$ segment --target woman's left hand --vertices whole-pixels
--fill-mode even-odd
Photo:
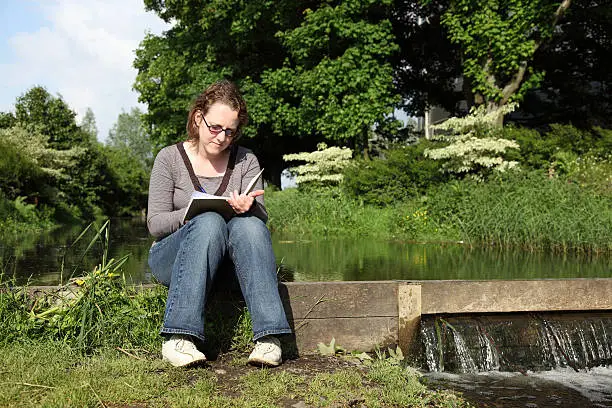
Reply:
[[[230,205],[234,210],[235,214],[242,214],[246,212],[250,209],[253,204],[255,197],[263,194],[265,190],[256,190],[251,192],[247,195],[239,194],[237,190],[232,191],[228,200]]]

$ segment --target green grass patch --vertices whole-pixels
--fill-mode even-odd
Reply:
[[[476,245],[524,248],[530,250],[549,250],[557,252],[608,253],[612,250],[612,195],[599,194],[562,178],[549,178],[539,172],[513,174],[483,183],[466,180],[441,186],[430,193],[427,203],[430,215],[440,223],[453,225],[460,230],[464,241]]]
[[[357,366],[337,368],[338,362],[333,362],[326,368],[321,366],[322,358],[316,367],[302,366],[302,373],[294,373],[281,367],[273,370],[261,369],[244,366],[233,368],[220,360],[211,363],[210,367],[190,369],[173,368],[162,361],[157,355],[147,353],[135,359],[116,350],[102,349],[89,356],[82,355],[64,343],[45,341],[32,341],[0,347],[0,406],[41,407],[92,407],[96,406],[117,407],[124,406],[145,407],[282,407],[303,401],[312,407],[362,406],[373,407],[464,407],[469,405],[460,398],[448,392],[429,390],[419,382],[417,373],[408,368],[377,360],[371,367]],[[311,369],[328,371],[314,374]]]
[[[413,215],[424,209],[424,204],[420,198],[411,199],[384,207],[379,207],[365,204],[361,201],[349,197],[339,188],[330,187],[315,190],[305,191],[293,188],[281,191],[271,191],[266,193],[266,205],[270,215],[269,226],[274,232],[311,237],[369,237],[389,240],[393,239],[431,241],[448,240],[460,236],[448,226],[439,225],[433,220]]]
[[[277,233],[308,237],[370,237],[378,239],[429,242],[462,241],[475,246],[515,247],[531,250],[547,250],[557,252],[576,252],[590,254],[610,253],[612,249],[612,195],[603,187],[595,189],[590,184],[565,177],[548,177],[541,172],[514,172],[485,182],[466,180],[449,182],[430,189],[426,195],[381,207],[365,204],[344,194],[338,187],[307,191],[296,189],[270,192],[266,198],[270,215],[270,228]],[[609,180],[609,175],[600,175],[600,180]],[[598,175],[606,169],[597,166]]]

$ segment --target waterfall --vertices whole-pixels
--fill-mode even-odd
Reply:
[[[525,314],[486,315],[478,316],[424,316],[421,323],[421,335],[424,357],[424,363],[429,371],[475,372],[480,371],[522,371],[529,370],[540,371],[560,367],[570,367],[575,370],[612,364],[612,313],[536,313]]]

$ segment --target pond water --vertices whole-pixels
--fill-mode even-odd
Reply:
[[[371,238],[351,239],[317,239],[273,234],[274,251],[284,277],[288,280],[307,281],[389,280],[462,279],[528,279],[555,278],[612,278],[611,255],[593,257],[492,249],[471,249],[464,245],[455,243],[431,244],[380,241]],[[45,235],[36,237],[14,237],[0,241],[0,272],[4,272],[4,279],[14,277],[18,284],[54,285],[72,275],[77,276],[92,269],[102,259],[103,247],[98,241],[89,251],[84,251],[94,235],[91,230],[75,245],[71,245],[82,231],[82,227],[65,227]],[[152,241],[146,229],[144,218],[112,219],[110,226],[109,257],[117,258],[126,254],[130,255],[125,268],[126,278],[132,283],[149,282],[151,277],[147,262],[148,251]]]

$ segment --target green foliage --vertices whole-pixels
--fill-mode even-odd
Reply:
[[[91,108],[88,107],[79,127],[80,127],[82,131],[86,133],[89,137],[91,141],[97,141],[98,131],[96,124],[95,116]]]
[[[571,125],[551,124],[549,131],[543,132],[521,127],[507,126],[503,128],[502,137],[511,140],[515,140],[520,146],[520,152],[509,152],[508,157],[519,162],[522,167],[533,169],[548,169],[565,154],[580,156],[587,154],[599,157],[605,157],[612,149],[612,130],[595,127],[591,130],[579,129]]]
[[[578,157],[566,164],[565,173],[565,178],[581,187],[603,195],[612,196],[612,154],[603,158],[589,154]]]
[[[612,228],[612,196],[594,193],[562,178],[548,178],[541,172],[507,173],[507,175],[481,183],[465,180],[439,186],[428,194],[427,205],[429,215],[442,224],[459,225],[465,243],[474,244],[505,247],[521,247],[532,250],[549,250],[563,252],[603,253],[612,250],[609,233]]]
[[[139,70],[134,88],[140,93],[140,101],[147,104],[146,127],[151,129],[151,142],[158,148],[183,138],[186,112],[192,99],[212,82],[224,77],[239,83],[247,101],[251,122],[244,132],[268,170],[281,174],[282,155],[289,152],[310,151],[323,139],[354,142],[361,147],[366,145],[368,133],[372,127],[385,122],[399,100],[392,81],[392,68],[387,58],[398,49],[394,42],[389,18],[391,2],[387,0],[318,2],[306,3],[289,0],[278,2],[243,2],[235,0],[195,1],[185,8],[177,2],[145,1],[146,6],[167,21],[174,21],[173,27],[161,36],[148,35],[140,45],[134,65]]]
[[[296,167],[289,168],[289,171],[296,176],[295,181],[300,187],[309,186],[316,186],[335,185],[340,183],[343,178],[342,172],[349,164],[352,156],[352,152],[349,148],[329,147],[324,143],[320,143],[317,147],[317,151],[309,153],[305,152],[294,154],[288,154],[283,156],[284,161],[303,161],[307,163]]]
[[[392,4],[388,1],[366,1],[344,0],[334,4],[322,3],[316,8],[306,8],[301,26],[277,33],[288,54],[281,69],[265,72],[262,76],[262,84],[274,90],[279,101],[275,122],[283,125],[277,130],[282,133],[288,129],[298,134],[309,134],[315,132],[333,140],[354,140],[363,144],[367,141],[368,130],[375,124],[385,122],[385,116],[392,112],[399,99],[392,85],[392,68],[387,59],[398,50],[385,9]]]
[[[140,158],[128,147],[112,147],[100,146],[99,151],[103,158],[104,168],[104,184],[98,194],[105,213],[120,216],[138,215],[146,208],[148,193],[149,172],[145,168]]]
[[[70,148],[81,144],[87,141],[89,137],[87,133],[80,130],[75,121],[76,113],[70,109],[70,108],[60,96],[54,97],[44,88],[40,86],[35,86],[16,99],[15,107],[15,116],[17,121],[29,131],[36,131],[48,137],[50,147],[61,150]]]
[[[74,113],[60,97],[52,97],[43,87],[34,87],[17,99],[14,126],[0,129],[0,147],[4,153],[0,159],[0,184],[6,199],[11,201],[24,196],[25,203],[37,205],[32,211],[39,211],[39,220],[44,226],[51,217],[60,222],[95,219],[105,214],[118,216],[139,214],[146,205],[148,178],[148,169],[143,162],[144,156],[139,157],[127,147],[107,147],[97,142],[95,120],[92,110],[88,110],[80,127],[76,125]],[[20,228],[15,225],[25,221],[13,216],[10,229]],[[7,217],[13,213],[7,212],[0,215]]]
[[[42,171],[31,158],[24,154],[19,147],[9,142],[5,141],[7,130],[0,130],[0,149],[3,153],[0,157],[0,184],[4,193],[9,197],[13,199],[24,194],[28,194],[31,190],[44,175]]]
[[[560,1],[548,0],[452,0],[449,7],[442,16],[441,22],[448,31],[450,40],[461,47],[463,58],[463,74],[470,83],[472,91],[477,97],[477,103],[485,103],[488,107],[505,105],[509,101],[520,101],[526,91],[537,86],[543,78],[543,72],[537,72],[529,67],[539,46],[551,37],[558,17],[556,13]]]
[[[266,191],[266,206],[270,215],[269,226],[274,231],[291,233],[301,235],[325,237],[332,236],[353,236],[390,237],[397,229],[397,225],[402,213],[392,208],[383,211],[371,206],[366,206],[343,193],[339,187],[329,187],[304,191],[294,188],[276,192]]]
[[[28,288],[11,287],[0,279],[0,283],[4,287],[0,291],[0,322],[2,323],[0,345],[4,345],[30,338],[61,341],[84,353],[91,353],[95,348],[120,346],[151,347],[158,344],[157,328],[163,314],[164,303],[161,291],[146,292],[127,287],[125,281],[119,280],[127,256],[117,259],[108,259],[108,220],[95,234],[88,247],[89,250],[99,239],[105,245],[101,263],[85,276],[72,279],[73,284],[61,286],[55,293],[39,295],[35,297],[28,294]],[[76,240],[81,239],[89,229],[91,225]]]
[[[65,170],[74,165],[76,159],[83,154],[83,149],[73,148],[66,150],[57,150],[50,147],[47,136],[34,131],[27,131],[24,127],[16,126],[9,129],[0,129],[0,143],[8,155],[0,158],[0,179],[6,191],[13,191],[17,194],[36,194],[43,187],[38,184],[58,183],[67,181]]]
[[[9,199],[5,196],[3,191],[0,191],[0,214],[2,214],[2,218],[0,218],[0,237],[5,244],[8,245],[17,238],[22,243],[24,239],[24,234],[39,233],[51,229],[53,225],[51,219],[52,213],[47,209],[42,210],[31,204],[27,203],[24,197],[18,197],[13,200]]]
[[[427,149],[434,146],[434,144],[422,138],[418,143],[407,146],[399,146],[383,152],[382,157],[371,160],[357,160],[344,171],[343,189],[348,196],[367,204],[382,206],[392,205],[423,194],[427,188],[444,181],[448,178],[441,171],[441,163],[425,158],[423,153]]]
[[[0,129],[3,129],[10,128],[16,125],[16,119],[14,115],[12,113],[8,112],[0,112]]]

